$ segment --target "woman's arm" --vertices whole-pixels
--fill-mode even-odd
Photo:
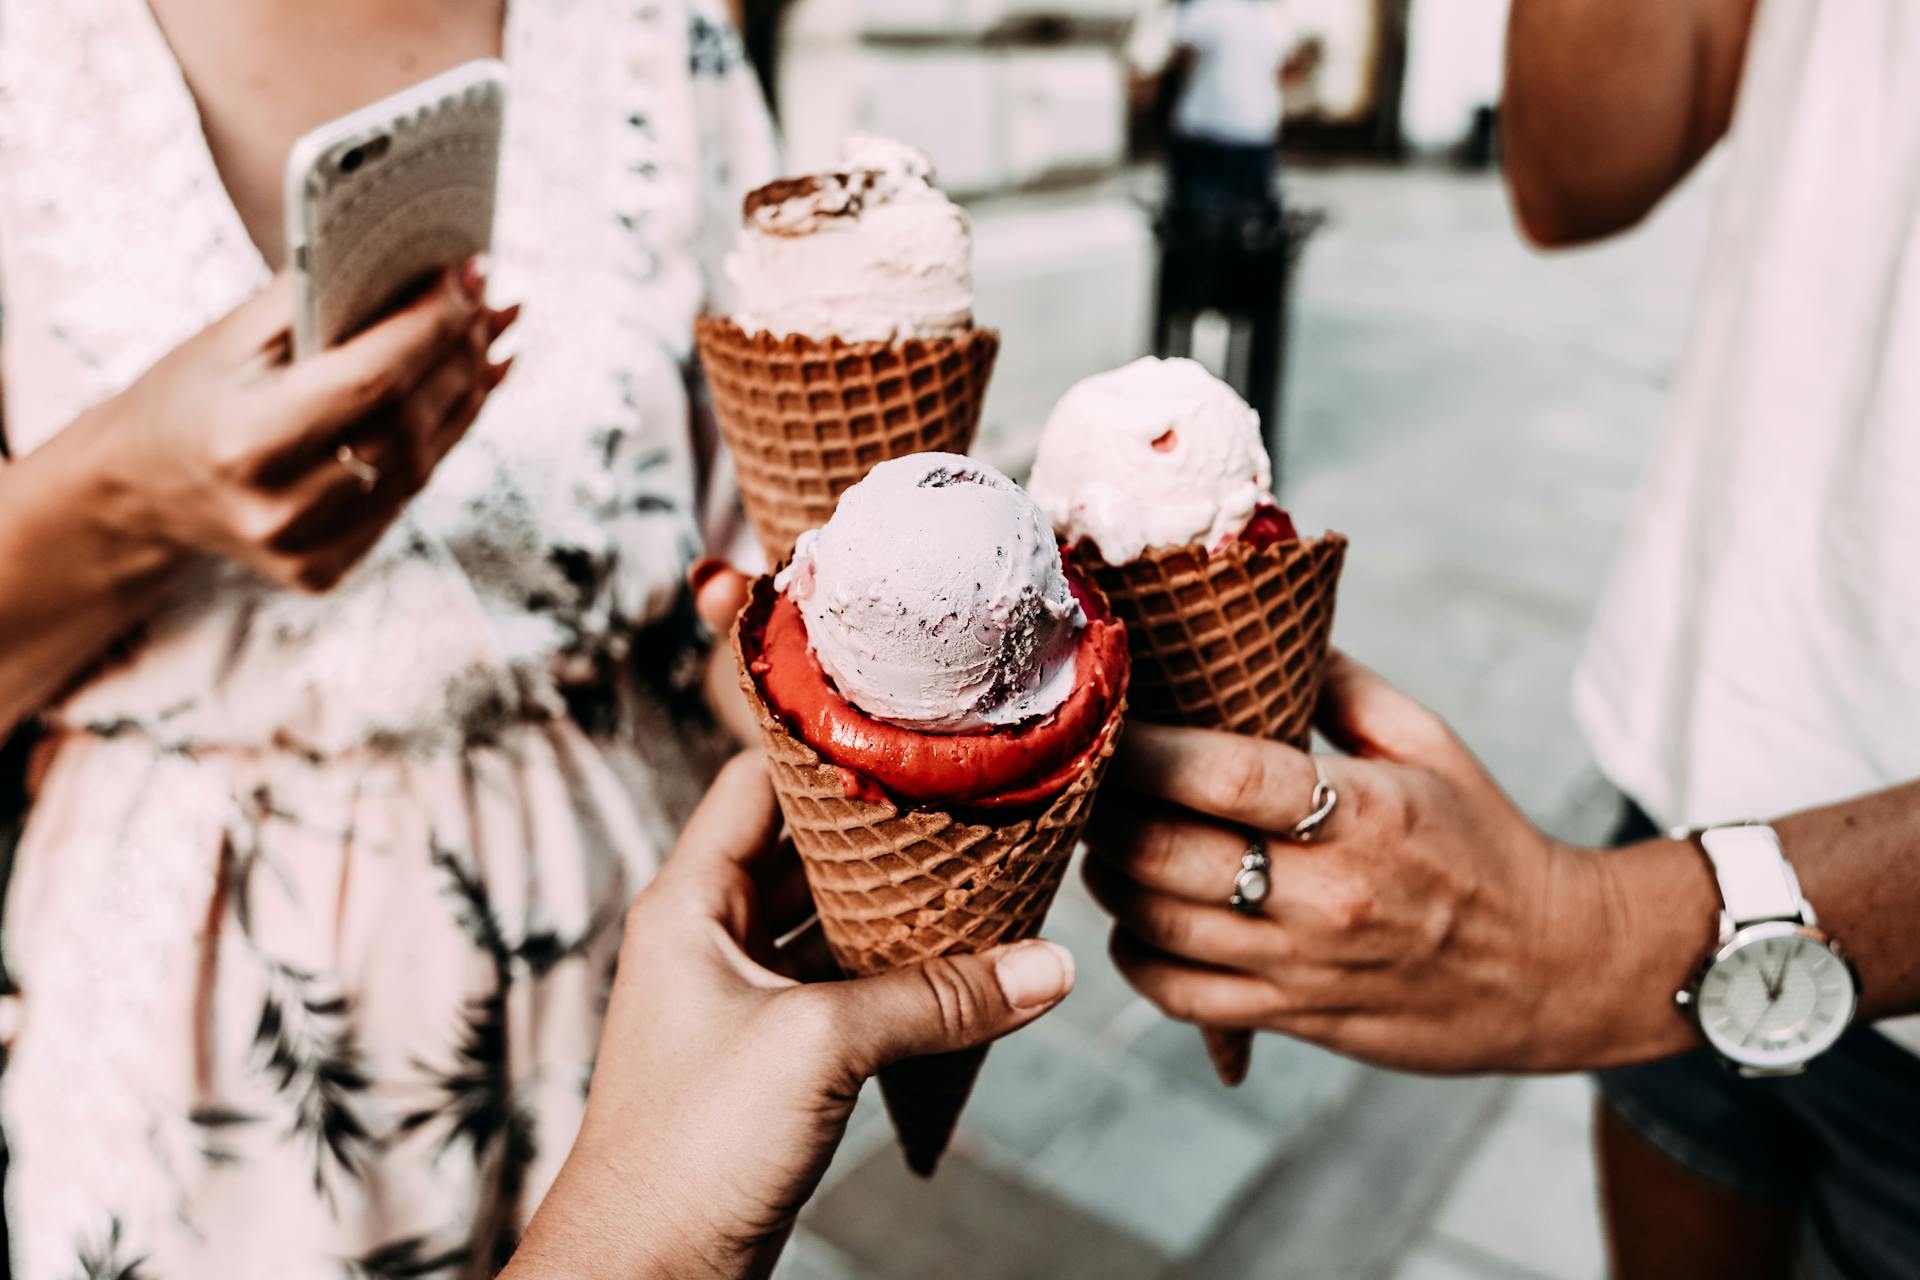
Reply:
[[[111,451],[103,444],[99,418],[85,417],[26,459],[0,467],[0,739],[57,696],[81,670],[150,613],[185,561],[184,553],[153,538],[129,532],[131,496],[99,463]]]
[[[1649,212],[1724,134],[1731,119],[1756,0],[1515,0],[1510,11],[1502,119],[1505,172],[1521,228],[1541,246],[1562,246],[1596,239],[1629,227]]]
[[[466,430],[504,372],[485,352],[513,314],[483,307],[478,273],[458,270],[410,305],[340,347],[295,365],[286,359],[292,293],[286,277],[168,355],[125,391],[88,411],[43,447],[0,469],[0,739],[44,707],[154,608],[185,565],[201,555],[232,560],[285,587],[316,591],[330,588],[373,544]]]

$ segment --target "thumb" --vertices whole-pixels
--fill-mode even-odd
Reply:
[[[1455,743],[1452,733],[1434,712],[1388,683],[1375,672],[1335,649],[1327,655],[1322,688],[1315,716],[1316,727],[1339,749],[1356,756],[1406,760],[1427,759]]]
[[[865,1077],[900,1059],[975,1048],[1030,1023],[1059,1003],[1073,987],[1076,967],[1071,953],[1054,943],[1034,940],[975,954],[940,957],[873,977],[809,987],[815,997],[834,1001],[834,1024],[840,1028],[850,1065]]]

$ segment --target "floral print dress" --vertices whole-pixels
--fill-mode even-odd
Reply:
[[[514,374],[370,559],[327,597],[299,597],[213,564],[48,716],[56,751],[26,819],[0,943],[21,994],[0,1101],[13,1161],[5,1192],[19,1280],[487,1276],[502,1263],[566,1153],[579,1120],[625,904],[653,871],[698,784],[658,676],[688,661],[682,576],[700,546],[696,456],[684,378],[692,324],[741,193],[770,174],[773,144],[759,92],[715,0],[513,0],[503,42],[512,81],[492,279],[496,298],[525,301]],[[0,0],[0,271],[7,431],[16,454],[28,451],[265,283],[268,272],[218,179],[191,97],[144,0]]]

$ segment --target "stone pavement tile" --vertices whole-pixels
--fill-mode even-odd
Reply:
[[[933,1181],[912,1177],[892,1151],[876,1153],[817,1203],[807,1226],[860,1268],[865,1280],[1146,1280],[1161,1273],[1170,1260],[1149,1243],[1063,1203],[1043,1191],[982,1165],[962,1151],[950,1151]]]
[[[1420,1233],[1463,1157],[1483,1135],[1511,1085],[1495,1079],[1434,1079],[1367,1069],[1353,1098],[1309,1144],[1291,1153],[1227,1214],[1223,1229],[1202,1253],[1182,1263],[1181,1280],[1369,1280],[1389,1273]]]
[[[1275,1156],[1279,1144],[1268,1128],[1169,1083],[1142,1080],[1130,1086],[1119,1106],[1078,1136],[1077,1144],[1061,1143],[1038,1163],[1035,1173],[1043,1186],[1118,1229],[1132,1230],[1172,1256],[1184,1256],[1202,1245],[1218,1227],[1222,1215]]]
[[[1414,1248],[1392,1273],[1391,1280],[1540,1280],[1536,1275],[1443,1238],[1429,1237]]]
[[[1196,1028],[1161,1017],[1148,1026],[1128,1047],[1129,1053],[1150,1062],[1163,1076],[1271,1131],[1280,1150],[1308,1136],[1350,1097],[1360,1081],[1362,1070],[1356,1063],[1307,1044],[1273,1034],[1256,1036],[1252,1067],[1246,1080],[1231,1090],[1220,1083]]]
[[[867,1276],[856,1267],[851,1260],[807,1229],[803,1227],[796,1230],[793,1237],[773,1273],[774,1280],[868,1280]]]
[[[1584,1076],[1534,1079],[1518,1084],[1510,1106],[1457,1177],[1454,1187],[1432,1221],[1439,1234],[1554,1280],[1595,1280],[1604,1273],[1604,1256],[1591,1139],[1591,1089]]]
[[[1033,1159],[1066,1130],[1111,1111],[1123,1085],[1110,1066],[1114,1054],[1094,1047],[1084,1033],[1068,1024],[1055,1025],[1050,1017],[994,1045],[962,1117],[963,1129],[1018,1159]]]

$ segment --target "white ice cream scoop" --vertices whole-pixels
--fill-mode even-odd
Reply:
[[[845,142],[840,171],[779,180],[748,196],[743,233],[727,263],[733,318],[747,333],[797,334],[823,341],[836,336],[848,342],[960,336],[972,328],[971,228],[966,213],[932,185],[933,169],[926,156],[903,143],[856,134]]]
[[[1087,621],[1069,586],[1057,546],[1041,512],[1023,490],[995,469],[977,460],[947,453],[921,453],[883,462],[843,495],[828,524],[800,535],[791,565],[775,580],[803,614],[812,651],[843,697],[873,718],[925,732],[958,733],[1012,725],[1056,710],[1074,689],[1076,637]]]
[[[1044,430],[1028,487],[1064,542],[1090,539],[1108,564],[1120,565],[1139,558],[1145,550],[1198,544],[1213,548],[1240,535],[1260,505],[1272,502],[1270,461],[1261,436],[1259,415],[1230,388],[1193,360],[1146,358],[1077,383],[1058,403]]]

